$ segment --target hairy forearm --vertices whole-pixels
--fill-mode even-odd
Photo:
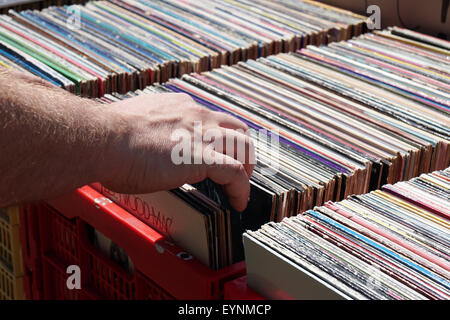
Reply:
[[[40,82],[36,79],[19,76],[0,68],[0,207],[31,201],[51,198],[78,187],[101,179],[100,166],[104,165],[106,150],[112,139],[110,127],[114,125],[109,118],[103,114],[105,108],[91,100],[79,98],[60,89]]]
[[[196,104],[192,98],[185,94],[167,94],[143,95],[105,106],[90,100],[79,98],[36,78],[0,69],[0,207],[25,202],[48,199],[93,182],[99,182],[116,192],[131,193],[144,193],[172,189],[187,183],[193,183],[209,178],[222,185],[230,197],[231,204],[239,211],[245,208],[250,191],[249,178],[253,169],[253,164],[233,158],[237,153],[227,146],[227,155],[222,148],[211,150],[208,141],[201,139],[202,162],[194,164],[190,161],[176,164],[172,158],[172,152],[179,142],[172,139],[173,133],[182,132],[188,143],[187,155],[192,153],[193,139],[197,134],[195,124],[201,122],[203,136],[208,129],[220,134],[216,139],[223,142],[226,138],[241,144],[248,153],[254,149],[249,137],[243,133],[248,129],[246,125],[229,115],[210,111]]]

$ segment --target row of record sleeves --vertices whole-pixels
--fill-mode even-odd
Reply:
[[[330,202],[297,216],[285,219],[279,223],[268,223],[255,232],[249,231],[244,236],[248,281],[253,288],[268,298],[321,299],[329,298],[414,300],[435,299],[450,300],[450,168],[387,186],[365,195],[353,196],[338,203]]]
[[[10,9],[18,11],[27,10],[39,10],[54,5],[58,5],[60,6],[65,4],[67,5],[87,2],[84,0],[0,0],[0,14],[6,14]]]
[[[163,203],[176,201],[166,194],[130,198],[97,188],[140,218],[151,217],[144,221],[170,237],[204,263],[217,268],[243,259],[242,234],[246,229],[255,230],[268,221],[279,221],[330,201],[338,201],[353,195],[366,193],[387,184],[392,184],[450,166],[450,52],[449,43],[405,29],[396,27],[360,36],[351,40],[333,43],[327,46],[309,46],[295,53],[280,54],[227,66],[199,74],[195,73],[138,91],[125,94],[108,94],[97,101],[107,103],[147,93],[181,92],[189,94],[200,104],[213,110],[226,112],[240,119],[248,125],[256,142],[256,164],[251,180],[251,194],[247,209],[242,213],[234,212],[219,188],[209,181],[193,186],[185,187],[175,192],[180,201],[177,210]],[[204,229],[193,243],[191,231],[186,232],[181,217],[174,219],[170,230],[161,230],[158,220],[153,221],[150,214],[139,211],[129,203],[144,203],[171,218],[189,209],[180,210],[183,204],[200,209],[202,201],[201,193],[217,204],[207,203],[208,210],[193,212],[192,216],[200,216],[197,230]],[[223,243],[211,243],[215,238],[223,239]],[[186,223],[195,221],[191,216]],[[267,137],[259,134],[268,131]]]
[[[9,11],[8,15],[0,15],[0,62],[18,69],[26,70],[70,91],[88,97],[97,97],[114,92],[124,93],[143,88],[156,82],[162,83],[171,78],[194,72],[201,72],[247,60],[283,52],[290,52],[310,44],[318,45],[349,38],[364,32],[366,19],[353,13],[311,1],[272,0],[203,0],[199,1],[155,0],[109,0],[89,2],[85,5],[55,6],[41,10]]]

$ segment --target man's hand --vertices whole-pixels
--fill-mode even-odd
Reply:
[[[107,170],[104,174],[104,178],[100,182],[114,191],[124,193],[146,193],[162,190],[172,189],[186,183],[196,183],[208,178],[223,186],[229,197],[230,202],[239,212],[246,208],[250,190],[249,180],[254,166],[249,163],[253,149],[251,139],[244,133],[249,129],[245,124],[233,117],[224,113],[211,111],[199,105],[189,95],[177,93],[163,94],[143,95],[112,104],[108,107],[108,113],[111,118],[116,120],[112,122],[114,128],[110,129],[116,136],[107,153],[109,155],[105,161]],[[226,138],[234,139],[233,150],[216,151],[208,148],[211,142],[200,140],[202,154],[196,154],[201,158],[202,164],[194,164],[195,149],[194,144],[195,130],[194,123],[201,124],[201,139],[207,131],[213,130],[221,132],[223,139],[222,143],[226,147]],[[173,148],[180,141],[174,141],[172,136],[177,130],[183,132],[183,136],[191,139],[191,156],[188,163],[174,164],[172,157]],[[237,154],[235,150],[239,144],[245,149],[246,159],[235,160]]]
[[[35,78],[0,69],[0,207],[31,201],[48,199],[93,182],[100,182],[114,191],[126,193],[142,193],[175,188],[185,183],[196,183],[208,177],[222,185],[230,198],[230,203],[239,211],[245,209],[249,193],[249,179],[254,167],[247,161],[254,150],[250,140],[243,132],[247,129],[245,124],[228,115],[211,111],[198,105],[186,94],[165,94],[145,95],[108,105],[101,105],[91,100],[79,98],[53,86],[44,84]],[[208,142],[201,142],[204,152],[201,164],[174,164],[171,154],[177,142],[171,138],[174,131],[183,129],[194,137],[194,121],[200,121],[204,132],[210,129],[215,129],[245,146],[246,160],[237,161],[236,153],[225,150],[218,152],[207,148]]]

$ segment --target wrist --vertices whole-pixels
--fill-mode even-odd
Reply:
[[[103,142],[99,149],[98,159],[96,167],[96,178],[95,182],[107,183],[115,177],[122,174],[127,170],[126,159],[126,155],[129,154],[130,145],[130,141],[132,134],[130,115],[114,110],[108,104],[102,111],[102,131],[105,133]]]

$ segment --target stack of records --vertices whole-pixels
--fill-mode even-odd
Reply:
[[[0,0],[0,14],[6,13],[11,9],[15,10],[38,9],[42,9],[52,5],[72,4],[85,2],[85,0]]]
[[[298,216],[284,219],[281,223],[268,223],[256,232],[250,231],[244,234],[247,268],[249,285],[268,298],[307,298],[392,299],[450,299],[450,169],[422,175],[407,182],[400,182],[362,196],[354,196],[337,203],[330,202]]]
[[[0,0],[0,10],[2,10],[2,11],[6,9],[15,8],[22,6],[35,6],[39,7],[39,2],[40,4],[41,0]]]
[[[364,31],[365,18],[342,10],[309,1],[277,1],[261,0],[248,2],[243,0],[231,1],[219,0],[195,1],[155,0],[110,0],[90,2],[85,5],[53,7],[39,11],[9,11],[9,16],[0,16],[0,63],[30,72],[70,91],[84,96],[97,97],[113,92],[125,93],[192,72],[202,72],[224,65],[277,53],[293,51],[311,43],[322,44],[337,40],[347,39]]]
[[[444,169],[450,165],[450,125],[448,93],[450,64],[444,42],[416,34],[410,31],[396,28],[323,47],[309,47],[294,54],[281,54],[240,63],[231,67],[224,67],[200,74],[185,75],[180,79],[173,79],[162,85],[156,85],[125,95],[118,94],[106,95],[98,101],[109,102],[144,93],[184,92],[190,95],[200,104],[212,110],[226,112],[240,119],[248,125],[256,142],[256,165],[251,181],[251,194],[247,209],[242,213],[235,212],[228,204],[219,187],[209,181],[195,186],[196,190],[210,198],[224,211],[229,210],[231,214],[226,242],[231,239],[232,249],[220,249],[232,253],[228,261],[240,261],[243,257],[240,236],[245,229],[255,230],[268,221],[279,221],[330,201],[338,201],[355,194],[361,194],[432,171]],[[147,201],[148,206],[158,203],[158,211],[171,218],[175,209],[164,206],[157,196],[138,196],[139,203]],[[145,215],[123,195],[114,195],[103,190],[117,202],[138,216]],[[195,246],[186,246],[182,236],[173,237],[180,246],[194,252]],[[348,47],[349,49],[326,59],[324,54]],[[375,49],[370,46],[375,41],[386,43],[386,51],[382,46]],[[387,57],[395,63],[375,67]],[[367,43],[370,49],[356,53],[357,49]],[[147,223],[161,231],[161,226],[147,219]],[[218,232],[218,239],[226,237]],[[376,80],[378,73],[384,75]],[[208,226],[204,234],[210,233]],[[339,68],[333,66],[339,62]]]
[[[435,46],[426,51],[418,46],[424,43],[410,40],[408,44],[383,36],[392,34],[391,30],[375,35],[364,35],[357,39],[318,48],[311,46],[294,54],[282,54],[240,63],[231,67],[225,67],[201,74],[186,75],[179,79],[173,79],[159,87],[171,91],[188,93],[199,103],[211,109],[227,112],[239,118],[256,131],[264,129],[279,137],[279,145],[257,146],[258,164],[255,169],[254,181],[277,194],[284,190],[285,196],[280,199],[272,218],[279,220],[330,200],[336,201],[353,194],[360,194],[377,189],[382,185],[412,178],[424,173],[445,168],[450,165],[450,126],[449,107],[450,61],[440,51],[446,51]],[[389,56],[398,61],[397,65],[384,65],[378,69],[374,66],[384,58],[381,48],[377,50],[376,58],[370,58],[371,51],[367,50],[366,55],[353,56],[353,52],[336,54],[333,59],[320,59],[328,52],[340,47],[355,48],[357,44],[380,38],[398,49],[389,48]],[[415,51],[415,55],[411,58],[417,64],[398,58]],[[262,167],[274,166],[273,175],[262,174]],[[308,57],[315,51],[322,51],[313,58]],[[383,73],[382,79],[374,80],[378,73]],[[334,68],[332,63],[340,64],[339,68]],[[349,65],[344,65],[340,60],[345,60]],[[365,60],[361,64],[357,58]]]

